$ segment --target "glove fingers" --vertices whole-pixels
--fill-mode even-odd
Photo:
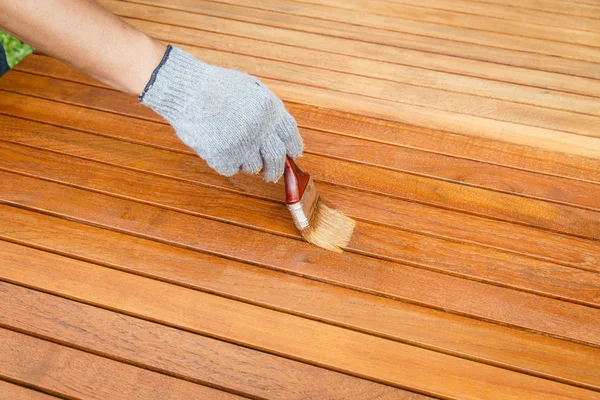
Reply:
[[[263,165],[263,160],[259,149],[256,152],[250,155],[242,165],[242,171],[252,174],[257,174],[262,169]]]
[[[303,142],[302,138],[299,133],[297,125],[294,119],[286,110],[287,117],[277,132],[279,137],[282,141],[286,148],[286,152],[290,157],[294,158],[298,157],[302,154],[303,150]]]
[[[260,152],[263,159],[264,167],[264,179],[268,182],[277,182],[282,176],[284,171],[286,152],[286,148],[283,142],[277,137],[273,137],[261,148]]]
[[[207,160],[208,165],[217,172],[221,175],[228,177],[232,176],[239,172],[240,167],[239,163],[232,163],[226,159],[220,158],[215,160]]]

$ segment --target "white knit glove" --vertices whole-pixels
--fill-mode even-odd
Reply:
[[[286,110],[282,102],[256,78],[238,71],[210,65],[200,61],[187,52],[169,45],[165,54],[140,97],[140,101],[158,113],[170,123],[182,141],[197,152],[210,166],[222,175],[230,176],[241,170],[250,173],[258,173],[264,166],[264,179],[271,182],[277,181],[283,174],[286,153],[293,158],[302,155],[303,143],[294,119]]]

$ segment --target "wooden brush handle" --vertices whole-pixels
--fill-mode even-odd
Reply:
[[[310,175],[303,172],[288,155],[286,158],[284,173],[284,177],[286,196],[286,204],[293,204],[299,202],[310,179]]]

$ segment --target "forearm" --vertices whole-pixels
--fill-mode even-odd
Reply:
[[[138,95],[142,92],[154,69],[159,63],[164,53],[166,46],[138,31],[91,0],[0,0],[0,27],[44,53],[59,59],[119,90]]]

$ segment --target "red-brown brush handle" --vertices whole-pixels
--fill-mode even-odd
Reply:
[[[286,196],[286,204],[293,204],[299,202],[309,181],[310,176],[302,171],[288,155],[286,158],[284,173],[284,177]]]

